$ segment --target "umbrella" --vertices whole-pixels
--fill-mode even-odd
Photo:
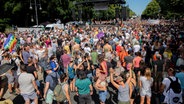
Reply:
[[[4,74],[5,73],[9,70],[13,68],[14,66],[10,64],[7,63],[0,66],[0,75]]]

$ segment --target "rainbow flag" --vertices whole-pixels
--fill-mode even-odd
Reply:
[[[17,42],[17,40],[15,36],[16,35],[14,35],[10,33],[8,36],[8,37],[5,42],[4,45],[4,49],[6,49],[7,50],[8,48],[11,53],[12,51],[15,46]]]

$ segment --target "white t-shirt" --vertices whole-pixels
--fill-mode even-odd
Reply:
[[[90,47],[84,47],[84,52],[89,54],[89,56],[91,51]]]
[[[130,34],[129,33],[125,33],[126,40],[129,40],[130,36]]]
[[[164,80],[162,82],[163,85],[164,83],[165,87],[163,94],[165,96],[166,95],[166,91],[167,91],[169,87],[171,82],[170,81],[168,78],[164,78]],[[174,81],[176,80],[176,77],[172,76],[169,77]]]
[[[133,46],[137,41],[137,39],[135,38],[133,38],[131,42]]]
[[[24,44],[25,42],[21,36],[20,40],[20,44]]]
[[[184,59],[183,59],[179,57],[177,60],[176,65],[177,66],[184,65]]]
[[[46,50],[36,50],[36,54],[37,54],[39,59],[41,59],[42,58],[45,51]]]
[[[50,58],[53,54],[53,48],[51,47],[46,48],[48,49],[48,57]]]
[[[30,94],[31,93],[35,90],[33,85],[32,82],[33,81],[35,80],[34,76],[32,74],[26,73],[21,73],[19,77],[18,78],[19,87],[21,94]]]
[[[52,46],[53,52],[56,52],[58,45],[57,43],[52,43]]]
[[[142,76],[141,75],[140,80],[142,83],[141,92],[143,90],[147,92],[148,91],[150,91],[151,94],[151,87],[153,82],[153,78],[149,79],[151,80],[146,80],[148,79],[144,76]]]
[[[133,48],[134,52],[136,52],[140,51],[140,47],[141,49],[140,45],[134,45]]]
[[[162,82],[163,85],[164,83],[165,87],[163,94],[165,96],[164,103],[171,104],[172,104],[172,100],[170,98],[176,97],[176,96],[179,97],[180,96],[181,97],[179,93],[179,96],[177,95],[173,95],[173,96],[169,93],[165,92],[167,91],[169,87],[171,82],[168,78],[164,78],[164,80]],[[174,82],[176,79],[177,78],[173,76],[169,76]],[[180,100],[180,102],[182,102],[182,98]],[[179,84],[180,82],[180,80],[178,79]],[[169,91],[168,90],[168,92],[169,92]]]

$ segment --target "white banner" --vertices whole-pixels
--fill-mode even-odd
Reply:
[[[94,4],[94,10],[107,10],[108,8],[108,4],[106,3],[96,3],[98,4]]]
[[[159,24],[160,22],[160,20],[155,20],[152,19],[148,20],[148,23],[151,24],[156,25],[154,24]]]

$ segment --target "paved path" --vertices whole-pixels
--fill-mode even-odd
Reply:
[[[109,87],[109,92],[107,97],[108,101],[107,99],[106,104],[117,104],[117,100],[118,102],[116,92],[112,87]],[[92,96],[92,100],[93,98],[92,104],[99,104],[98,94],[95,92],[94,93]],[[70,93],[71,97],[72,104],[78,104],[77,101],[77,97],[75,93],[73,92]],[[9,94],[9,92],[7,91],[4,96],[6,99],[10,99],[12,100],[18,95],[13,94]],[[151,104],[159,104],[158,99],[160,98],[154,94],[152,96],[152,100]],[[39,104],[46,104],[45,101],[39,101]],[[134,104],[138,104],[140,103],[136,103]],[[21,103],[16,103],[19,104]]]

